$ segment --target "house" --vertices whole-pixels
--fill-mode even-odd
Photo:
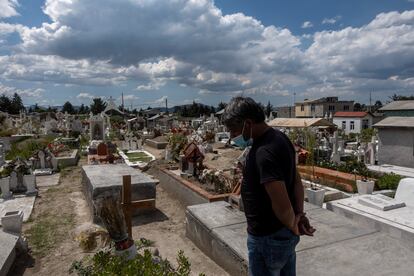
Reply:
[[[280,118],[295,118],[295,106],[281,106],[276,108],[277,113],[277,117]]]
[[[302,102],[295,102],[295,112],[296,118],[313,118],[311,117],[321,118],[329,114],[333,114],[339,111],[353,111],[354,101],[339,101],[337,97],[326,97],[314,100],[310,100],[306,99]]]
[[[379,165],[387,164],[406,167],[414,168],[414,117],[388,117],[375,124],[373,127],[378,129],[378,161]]]
[[[371,113],[367,112],[347,112],[341,111],[343,112],[336,112],[333,118],[333,122],[338,128],[343,130],[345,134],[356,133],[360,134],[363,129],[371,128],[373,124],[373,117]]]
[[[385,118],[386,117],[393,116],[400,116],[407,117],[409,116],[414,117],[414,100],[404,100],[402,101],[394,101],[387,104],[379,109],[380,112],[384,113]]]

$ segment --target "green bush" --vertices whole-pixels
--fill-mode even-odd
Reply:
[[[73,262],[71,267],[68,273],[76,273],[81,276],[115,275],[148,275],[183,276],[191,275],[191,266],[188,260],[184,255],[183,251],[179,251],[177,259],[178,266],[175,269],[168,260],[153,256],[149,250],[145,249],[143,254],[137,253],[136,257],[128,261],[124,256],[117,256],[108,251],[101,251],[90,257],[86,257],[82,260]]]
[[[403,177],[399,175],[392,173],[388,174],[385,174],[378,179],[377,184],[380,189],[389,189],[396,190],[400,181]]]

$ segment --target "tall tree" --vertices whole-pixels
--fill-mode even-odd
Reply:
[[[81,105],[79,108],[78,113],[80,114],[84,114],[85,112],[85,106],[86,105],[82,104]]]
[[[90,107],[90,109],[93,113],[94,114],[98,114],[104,111],[106,107],[106,103],[100,98],[95,98],[94,97],[93,102]]]
[[[10,110],[9,113],[14,114],[19,114],[21,110],[25,110],[25,108],[23,104],[23,102],[20,96],[16,93],[15,92],[11,100]]]
[[[221,102],[218,104],[217,111],[223,110],[222,109],[226,108],[227,104],[222,102]]]
[[[3,93],[0,97],[0,111],[4,112],[8,112],[9,114],[10,110],[11,102],[9,98],[5,95]]]
[[[354,111],[362,111],[362,107],[360,103],[356,102],[355,104],[354,102]]]
[[[75,110],[72,104],[68,101],[66,101],[63,106],[62,108],[62,112],[64,113],[66,112],[70,114],[74,114],[75,112]]]

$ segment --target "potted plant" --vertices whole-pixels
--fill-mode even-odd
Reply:
[[[128,236],[126,223],[120,202],[118,197],[116,197],[109,193],[105,193],[98,198],[95,203],[97,213],[106,229],[110,237],[114,241],[115,247],[115,253],[118,255],[125,255],[127,259],[132,259],[137,255],[137,250],[134,242],[132,238]]]
[[[324,200],[325,190],[320,187],[316,184],[315,183],[311,183],[311,187],[310,188],[306,188],[306,193],[308,200],[309,203],[322,207]]]
[[[365,176],[360,180],[356,180],[358,194],[362,195],[363,194],[372,194],[374,187],[375,183],[376,182],[372,180],[368,180]]]

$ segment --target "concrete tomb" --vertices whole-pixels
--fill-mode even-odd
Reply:
[[[92,165],[86,165],[82,166],[82,183],[86,199],[93,215],[93,221],[98,222],[101,220],[96,216],[96,212],[94,202],[99,196],[105,193],[111,193],[115,196],[120,196],[122,188],[122,175],[131,175],[132,201],[148,199],[156,199],[156,185],[158,181],[148,175],[130,167],[125,164],[103,164],[98,166]]]

